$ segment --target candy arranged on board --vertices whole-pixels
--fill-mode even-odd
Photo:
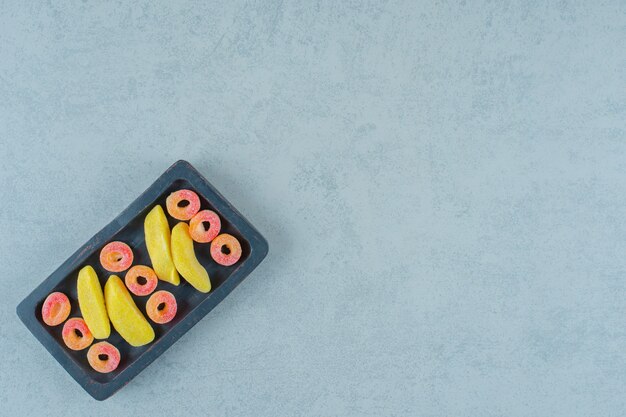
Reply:
[[[83,266],[78,273],[76,284],[79,311],[82,316],[69,318],[71,307],[70,299],[61,292],[51,292],[44,301],[41,312],[43,320],[47,326],[57,326],[63,323],[62,338],[68,349],[79,351],[89,348],[86,355],[89,364],[98,373],[114,372],[123,359],[118,348],[106,340],[93,344],[95,339],[108,339],[111,333],[111,326],[130,346],[137,347],[149,344],[155,340],[155,332],[150,321],[157,325],[169,324],[176,316],[178,305],[175,296],[169,291],[157,290],[160,280],[176,286],[180,284],[180,277],[201,293],[211,292],[211,281],[207,270],[197,259],[196,250],[209,252],[216,265],[231,266],[238,262],[242,254],[241,244],[237,238],[221,231],[221,221],[218,214],[208,209],[200,210],[201,204],[198,196],[193,190],[181,189],[170,194],[165,201],[168,215],[179,221],[171,230],[165,213],[160,205],[155,205],[144,218],[144,236],[151,265],[132,265],[135,258],[132,247],[121,241],[112,241],[103,246],[98,257],[103,269],[112,273],[126,272],[123,281],[118,275],[110,274],[103,287],[95,269],[90,265]],[[149,297],[145,304],[145,315],[132,296]]]

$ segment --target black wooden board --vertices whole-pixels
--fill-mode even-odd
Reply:
[[[17,306],[17,314],[26,326],[51,354],[86,391],[97,400],[104,400],[112,395],[151,363],[218,304],[259,265],[268,253],[268,244],[261,234],[194,168],[188,162],[180,160],[174,164],[116,218],[88,241],[71,256]],[[78,272],[84,265],[91,265],[96,271],[103,286],[111,273],[103,269],[99,261],[99,254],[102,247],[109,242],[119,240],[125,242],[132,248],[134,255],[133,265],[151,265],[145,244],[143,224],[146,214],[157,204],[161,204],[172,227],[178,222],[166,213],[165,199],[172,192],[184,188],[192,190],[199,195],[202,209],[211,209],[220,216],[222,228],[220,233],[230,233],[240,241],[242,248],[242,258],[230,267],[220,266],[212,260],[209,249],[210,245],[194,243],[196,255],[199,261],[207,270],[211,279],[212,289],[206,294],[197,291],[182,279],[178,287],[160,280],[156,290],[164,289],[173,293],[177,300],[178,310],[174,320],[161,326],[150,321],[156,335],[154,342],[141,347],[132,347],[112,328],[111,335],[107,340],[120,350],[121,362],[116,370],[108,374],[101,374],[92,369],[87,360],[87,350],[73,351],[66,347],[61,337],[62,325],[49,327],[42,321],[41,308],[44,300],[50,292],[59,291],[67,294],[72,306],[70,317],[81,317],[78,306],[76,286]],[[148,297],[132,296],[143,315]],[[125,271],[117,274],[123,279]]]

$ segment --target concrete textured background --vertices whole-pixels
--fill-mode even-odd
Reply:
[[[0,305],[0,415],[97,416],[103,415],[285,416],[618,416],[626,410],[626,3],[589,1],[443,2],[348,1],[172,2],[18,1],[0,1],[0,277],[3,293]],[[122,210],[176,159],[188,159],[263,232],[270,244],[270,256],[230,297],[119,393],[102,404],[90,399],[18,321],[14,307],[70,254]]]

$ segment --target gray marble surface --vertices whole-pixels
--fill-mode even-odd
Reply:
[[[209,2],[140,1],[129,4],[87,1],[0,1],[0,284],[0,416],[617,416],[626,410],[626,48],[626,6],[624,2],[389,2]],[[177,159],[188,159],[267,236],[271,251],[265,262],[217,308],[118,394],[102,403],[91,400],[17,320],[15,306],[79,246],[105,225]]]

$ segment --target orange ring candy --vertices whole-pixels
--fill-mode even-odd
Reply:
[[[156,274],[152,268],[144,265],[135,265],[129,269],[125,276],[125,283],[130,292],[138,296],[145,296],[151,294],[158,284],[158,279]]]
[[[208,210],[202,210],[195,215],[189,222],[189,233],[193,240],[199,243],[206,243],[210,242],[219,234],[221,227],[221,222],[219,216],[214,211]],[[206,225],[208,222],[208,228]]]
[[[111,272],[121,272],[127,269],[132,265],[133,259],[133,253],[130,247],[125,243],[118,241],[113,241],[104,246],[100,253],[100,263],[105,269]]]
[[[175,317],[177,310],[177,303],[173,294],[167,291],[161,290],[151,295],[146,304],[146,313],[153,322],[160,324],[164,324],[170,322]]]
[[[200,210],[200,201],[198,196],[194,191],[183,189],[171,193],[166,199],[166,206],[169,214],[176,219],[185,221],[191,219]]]
[[[63,340],[68,348],[75,351],[82,350],[90,346],[94,339],[94,338],[85,321],[81,318],[75,318],[71,318],[63,325],[62,336]]]
[[[225,266],[229,266],[235,264],[240,258],[242,254],[242,249],[238,240],[233,236],[229,234],[220,234],[211,243],[210,253],[213,259],[219,264]]]
[[[113,371],[118,367],[121,358],[119,350],[114,346],[106,341],[102,341],[91,346],[87,354],[88,361],[92,368],[98,372],[103,373],[108,373]]]
[[[42,307],[42,318],[45,324],[49,326],[57,326],[67,319],[71,310],[71,305],[67,296],[60,292],[54,292],[49,294],[45,300]]]

